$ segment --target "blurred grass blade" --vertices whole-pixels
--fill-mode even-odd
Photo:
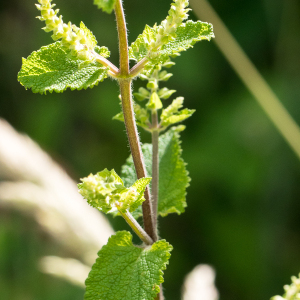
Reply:
[[[55,256],[46,256],[40,259],[39,266],[40,270],[44,273],[49,274],[62,279],[73,284],[84,288],[85,286],[84,284],[85,280],[88,276],[90,270],[90,266],[85,265],[78,260],[70,258],[63,258]]]
[[[300,131],[299,127],[292,117],[282,104],[271,88],[247,56],[220,18],[207,0],[191,0],[191,6],[195,14],[204,21],[208,21],[212,23],[214,27],[215,37],[215,42],[225,57],[239,76],[245,85],[261,106],[267,115],[281,134],[300,160]]]

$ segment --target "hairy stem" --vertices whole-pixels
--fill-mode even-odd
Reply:
[[[159,181],[159,152],[158,154],[159,148],[159,140],[158,121],[158,117],[157,110],[153,110],[152,113],[152,148],[153,146],[152,155],[152,191],[151,189],[152,194],[153,214],[153,220],[155,228],[157,227],[157,219],[158,203]]]
[[[126,130],[133,159],[138,179],[146,177],[146,172],[137,129],[133,108],[131,88],[131,81],[129,72],[129,68],[128,45],[126,24],[121,0],[117,0],[115,6],[115,13],[116,17],[119,40],[120,64],[120,75],[118,75],[122,102],[122,106]],[[157,239],[156,229],[153,225],[152,212],[152,206],[150,197],[149,188],[147,187],[145,191],[145,200],[142,205],[144,226],[145,230],[155,243]]]
[[[120,66],[120,75],[126,77],[124,78],[128,78],[129,72],[129,63],[128,46],[127,31],[125,19],[124,12],[122,4],[122,0],[117,0],[115,6],[115,12],[117,25],[118,33],[119,44]]]
[[[153,240],[151,238],[144,230],[139,224],[127,210],[126,211],[124,214],[120,209],[119,211],[122,216],[126,221],[128,224],[138,236],[145,244],[149,245],[153,244]]]
[[[136,77],[143,69],[147,63],[148,61],[149,60],[145,57],[130,69],[130,76],[132,77]]]
[[[100,63],[104,66],[109,68],[108,74],[113,77],[116,78],[119,72],[119,70],[115,65],[105,58],[94,51],[93,52],[94,56],[96,57],[96,61]]]
[[[126,129],[127,134],[132,155],[138,179],[145,177],[147,177],[142,153],[138,134],[133,110],[131,91],[131,79],[124,79],[119,81],[122,101],[122,107]],[[145,191],[145,200],[142,205],[143,211],[143,216],[144,226],[145,230],[151,238],[155,241],[157,240],[156,229],[153,225],[152,210],[152,205],[150,199],[149,187],[147,187]]]

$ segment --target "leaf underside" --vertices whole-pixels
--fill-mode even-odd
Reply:
[[[31,54],[27,59],[23,58],[22,67],[18,75],[18,80],[26,89],[29,88],[35,93],[56,92],[62,92],[69,88],[72,90],[79,89],[77,90],[91,88],[107,77],[108,68],[103,67],[102,65],[96,62],[87,62],[74,58],[70,54],[70,52],[63,47],[60,42],[57,42],[41,48],[41,49]],[[107,48],[103,47],[96,47],[96,51],[101,55],[105,57],[109,56],[109,52]]]
[[[101,299],[110,300],[153,300],[159,291],[159,286],[163,281],[163,271],[168,263],[172,246],[164,240],[160,240],[152,245],[145,248],[134,246],[132,243],[132,236],[129,232],[123,231],[118,231],[115,235],[111,236],[108,242],[98,253],[98,257],[90,272],[86,282],[86,291],[84,297],[85,300],[97,300]]]
[[[190,178],[186,169],[186,164],[181,157],[182,150],[180,144],[180,136],[175,127],[159,137],[159,189],[158,212],[161,216],[165,216],[171,213],[175,213],[180,214],[184,212],[186,206],[186,188],[189,186]],[[123,178],[125,186],[130,186],[136,179],[136,175],[132,158],[132,156],[130,156],[122,167],[121,176]],[[151,176],[152,172],[152,144],[143,144],[142,149],[145,161],[146,169],[148,176]],[[142,210],[141,205],[137,210],[132,213],[135,218],[142,216]]]
[[[195,22],[190,20],[185,23],[181,24],[176,31],[176,38],[163,46],[158,52],[156,58],[151,60],[152,64],[165,62],[169,57],[173,55],[177,55],[181,52],[186,50],[191,47],[197,42],[203,40],[210,40],[214,37],[213,28],[212,24],[204,22],[199,21]],[[151,39],[155,39],[156,35],[156,31],[155,28],[152,28],[147,25],[143,33],[139,35],[136,41],[132,43],[129,49],[130,59],[134,60],[139,61],[148,55],[149,46]]]

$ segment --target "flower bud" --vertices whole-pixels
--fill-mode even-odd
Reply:
[[[41,11],[41,17],[39,17],[40,20],[45,21],[46,25],[43,29],[47,32],[53,31],[52,37],[54,41],[61,39],[62,45],[70,50],[71,50],[71,54],[82,60],[88,61],[93,60],[92,50],[94,50],[95,44],[91,37],[82,29],[70,23],[70,21],[68,25],[63,23],[62,16],[57,16],[59,9],[54,10],[52,9],[56,4],[51,5],[52,0],[38,0],[39,4],[36,5],[37,9]]]

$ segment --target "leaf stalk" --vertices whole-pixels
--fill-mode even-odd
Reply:
[[[120,71],[115,65],[105,58],[94,51],[92,52],[96,59],[96,61],[100,63],[104,66],[109,68],[108,74],[113,77],[116,78]]]
[[[143,69],[148,62],[148,58],[146,57],[141,60],[135,65],[130,69],[130,76],[132,77],[136,77]]]
[[[119,211],[120,213],[125,220],[128,224],[143,242],[148,245],[152,245],[153,244],[153,240],[151,238],[140,225],[134,218],[127,209],[125,213],[123,213],[120,209]]]

